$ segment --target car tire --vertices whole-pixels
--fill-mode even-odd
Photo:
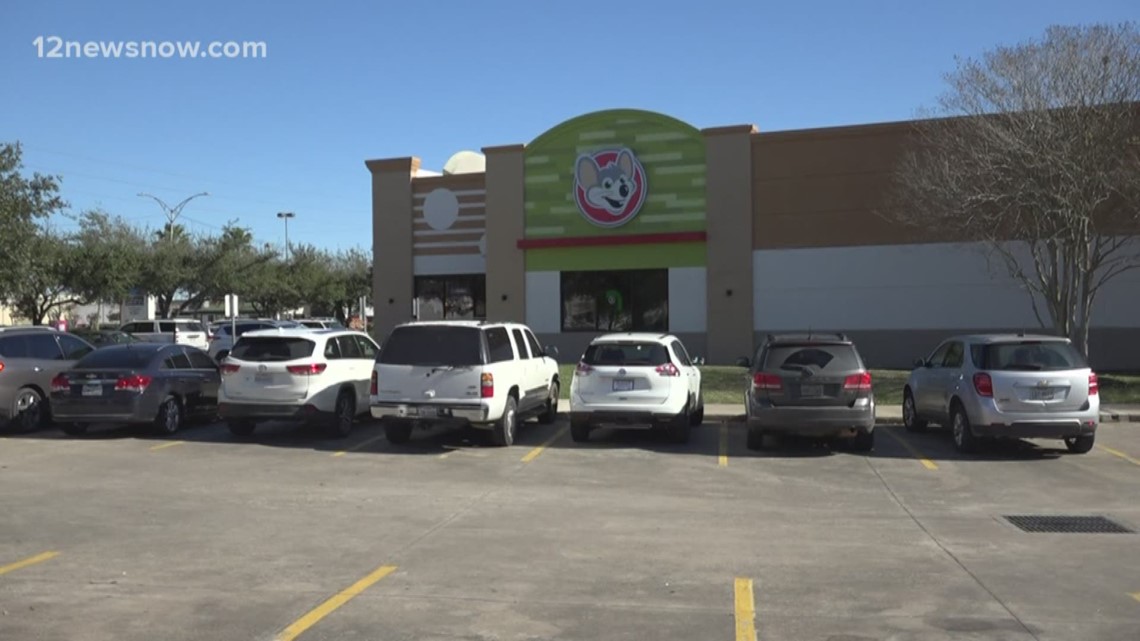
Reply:
[[[555,381],[551,383],[544,411],[538,415],[538,419],[539,423],[548,425],[554,423],[557,417],[560,388],[559,383]]]
[[[874,447],[874,430],[859,430],[851,441],[851,449],[856,452],[866,453],[872,451]]]
[[[925,430],[928,425],[927,421],[923,420],[918,417],[915,403],[913,395],[909,389],[905,389],[902,410],[904,426],[908,432],[921,432]]]
[[[327,430],[331,436],[342,438],[348,436],[352,429],[355,418],[356,404],[352,392],[343,389],[338,395],[334,407],[334,411],[328,422]]]
[[[179,430],[182,424],[182,415],[181,408],[177,399],[171,396],[167,396],[160,405],[153,424],[156,431],[162,435],[173,435]]]
[[[232,435],[245,438],[252,436],[256,427],[256,423],[251,420],[231,420],[227,422],[227,426]]]
[[[381,422],[383,427],[386,439],[390,443],[396,445],[403,445],[409,441],[412,433],[413,426],[411,422],[388,419]]]
[[[1095,441],[1095,435],[1084,435],[1082,436],[1068,437],[1064,439],[1065,444],[1069,452],[1076,454],[1084,454],[1088,452],[1093,448]]]
[[[498,446],[503,447],[507,447],[513,444],[517,422],[517,401],[513,395],[507,397],[506,403],[502,414],[498,421],[494,423],[491,434],[493,443]]]
[[[698,427],[704,423],[704,408],[703,399],[698,395],[698,402],[696,410],[690,415],[690,425],[694,427]]]
[[[77,437],[86,435],[90,426],[88,423],[62,423],[58,425],[64,433],[69,436]]]
[[[592,429],[589,421],[580,419],[571,420],[570,432],[571,430],[571,437],[574,442],[583,443],[588,441]]]
[[[8,425],[19,433],[31,432],[40,428],[46,424],[47,414],[46,402],[43,396],[35,388],[25,387],[18,390],[15,396],[11,420]]]
[[[963,407],[959,404],[955,404],[951,413],[951,429],[954,442],[958,451],[962,453],[972,453],[977,451],[979,439],[972,432],[969,419],[967,414]]]
[[[746,447],[750,450],[756,451],[764,449],[764,434],[760,430],[754,429],[749,429],[747,432]]]
[[[670,440],[675,443],[684,444],[689,441],[691,432],[693,412],[690,410],[691,404],[687,403],[685,407],[679,415],[668,425],[667,432]]]

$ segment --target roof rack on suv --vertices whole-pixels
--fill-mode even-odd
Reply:
[[[787,340],[811,340],[815,339],[848,341],[849,337],[844,332],[814,332],[810,330],[805,333],[787,333],[779,334],[771,333],[767,334],[767,342],[775,342],[782,339]]]

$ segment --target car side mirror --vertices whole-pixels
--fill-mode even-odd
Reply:
[[[693,364],[696,365],[701,366],[706,364],[706,358],[699,356],[695,356],[692,360]]]
[[[751,363],[749,358],[745,357],[741,357],[736,360],[736,365],[740,367],[747,368],[751,368]]]
[[[556,359],[559,355],[559,351],[557,346],[552,345],[544,346],[544,355],[549,356]]]
[[[913,364],[914,368],[923,368],[927,366],[925,359],[916,359]]]

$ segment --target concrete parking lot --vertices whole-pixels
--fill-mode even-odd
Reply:
[[[875,453],[866,456],[800,443],[770,454],[747,451],[740,425],[708,422],[682,447],[645,433],[602,431],[588,444],[573,444],[562,419],[551,427],[528,423],[514,448],[490,448],[476,435],[448,432],[422,434],[406,447],[389,445],[376,424],[363,424],[343,441],[282,424],[259,431],[249,443],[234,439],[222,425],[190,427],[172,441],[120,429],[74,441],[53,430],[0,439],[0,640],[110,640],[665,639],[858,640],[963,639],[1080,641],[1140,639],[1140,534],[1023,533],[1003,515],[1101,515],[1140,531],[1140,424],[1102,425],[1097,448],[1083,456],[1067,455],[1061,443],[1023,442],[973,457],[958,456],[945,433],[908,434],[899,427],[880,425]]]

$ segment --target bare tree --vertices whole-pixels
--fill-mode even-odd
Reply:
[[[959,60],[931,118],[916,122],[914,141],[899,164],[889,217],[959,239],[984,243],[1028,293],[1038,323],[1068,337],[1087,355],[1088,329],[1094,301],[1105,283],[1140,265],[1140,251],[1134,236],[1140,229],[1140,33],[1132,22],[1115,26],[1051,27],[1040,40],[994,49],[978,59]]]

